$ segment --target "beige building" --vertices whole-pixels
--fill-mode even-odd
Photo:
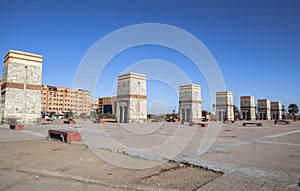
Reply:
[[[187,85],[183,85],[179,87],[179,108],[180,118],[181,122],[200,121],[202,120],[202,114],[201,95],[201,89],[199,85],[193,84],[189,84]]]
[[[278,102],[271,102],[271,116],[273,120],[281,120],[282,118],[282,107],[281,102],[277,101]]]
[[[115,114],[115,106],[116,98],[118,97],[114,96],[111,96],[113,97],[104,97],[98,98],[98,102],[97,111],[99,113],[104,114],[108,113]]]
[[[216,92],[216,115],[218,120],[221,121],[227,120],[228,121],[233,121],[234,119],[233,99],[233,93],[229,91],[224,91],[226,92]]]
[[[41,115],[40,111],[41,105],[41,93],[42,71],[42,55],[19,51],[11,50],[4,56],[3,76],[2,83],[1,92],[0,123],[21,123],[25,124],[32,123],[39,123],[39,119]]]
[[[117,94],[115,110],[116,118],[119,123],[126,123],[147,121],[147,116],[146,93],[146,76],[142,74],[134,73],[128,73],[118,76],[118,81]]]
[[[269,120],[271,119],[270,108],[271,110],[270,100],[268,99],[258,99],[258,106],[257,111],[258,109],[258,115],[260,120]]]
[[[89,115],[90,113],[91,107],[90,109],[91,103],[91,93],[88,91],[83,90],[79,89],[72,89],[64,87],[59,87],[44,85],[42,85],[42,112],[47,113],[63,114],[67,112],[72,112],[77,115],[84,113]]]
[[[240,99],[240,108],[242,116],[242,119],[247,120],[254,120],[256,119],[256,115],[255,106],[254,97],[252,96],[241,96]]]

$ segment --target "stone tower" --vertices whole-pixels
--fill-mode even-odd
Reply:
[[[271,118],[271,116],[270,111],[271,107],[269,99],[258,99],[258,115],[260,120],[270,120]]]
[[[147,121],[147,116],[146,93],[146,76],[142,74],[134,73],[123,74],[118,76],[118,82],[117,95],[115,107],[116,116],[118,123],[126,123]]]
[[[201,90],[199,85],[194,84],[191,84],[187,85],[183,85],[179,87],[179,110],[181,122],[200,121],[202,120],[202,116],[201,99]]]
[[[224,91],[226,92],[216,92],[216,115],[218,120],[221,121],[227,120],[228,121],[234,121],[234,117],[233,102],[233,93],[229,91]]]
[[[254,97],[252,96],[241,96],[240,99],[240,106],[242,117],[242,119],[247,120],[254,120],[256,119],[255,106]]]
[[[3,81],[1,91],[1,104],[0,121],[3,123],[39,123],[39,119],[41,116],[41,93],[42,71],[42,56],[40,55],[24,52],[11,50],[4,56]]]
[[[271,115],[273,120],[281,120],[282,118],[282,109],[281,102],[271,102]]]

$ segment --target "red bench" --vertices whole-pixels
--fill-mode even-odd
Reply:
[[[65,124],[76,124],[76,121],[74,120],[68,120],[66,121],[62,122]]]
[[[48,132],[48,139],[55,138],[53,139],[58,139],[64,142],[80,141],[81,139],[81,135],[80,133],[76,131],[60,130],[51,130],[51,128]]]
[[[17,130],[24,130],[24,124],[10,124],[10,129]]]

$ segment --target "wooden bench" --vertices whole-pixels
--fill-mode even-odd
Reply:
[[[245,122],[244,121],[243,126],[250,125],[254,125],[262,127],[264,125],[260,122]]]
[[[24,130],[24,124],[10,124],[10,129],[17,130]]]
[[[274,124],[290,124],[290,121],[284,120],[276,120],[275,119]]]
[[[48,132],[48,139],[50,140],[52,138],[62,140],[60,141],[65,142],[80,141],[81,139],[81,135],[80,133],[76,131],[60,130],[51,130],[51,128]]]

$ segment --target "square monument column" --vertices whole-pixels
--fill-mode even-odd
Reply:
[[[41,93],[42,71],[42,56],[37,54],[33,54],[31,53],[11,50],[4,56],[3,79],[3,84],[1,90],[1,108],[0,121],[3,123],[21,123],[25,124],[32,123],[39,123],[39,118],[41,118]]]
[[[230,121],[234,121],[234,117],[233,102],[233,93],[229,91],[224,91],[226,92],[216,92],[216,115],[218,120],[221,121],[225,121],[223,120]]]
[[[247,120],[255,120],[256,118],[255,106],[254,97],[252,96],[241,96],[240,99],[240,107],[241,111],[242,119]]]
[[[271,118],[270,110],[271,108],[270,101],[267,99],[258,99],[258,115],[260,120],[270,120]]]
[[[118,76],[118,81],[117,96],[115,106],[115,110],[117,121],[120,123],[143,122],[147,122],[147,116],[146,93],[146,76],[142,74],[135,73],[129,72],[131,73],[123,74]]]
[[[282,110],[281,102],[271,102],[271,116],[273,120],[281,120],[282,118],[282,112],[281,108]]]
[[[188,85],[183,85],[179,87],[179,108],[180,118],[181,122],[200,121],[202,120],[202,116],[201,99],[201,90],[199,85],[194,84],[190,84]]]

